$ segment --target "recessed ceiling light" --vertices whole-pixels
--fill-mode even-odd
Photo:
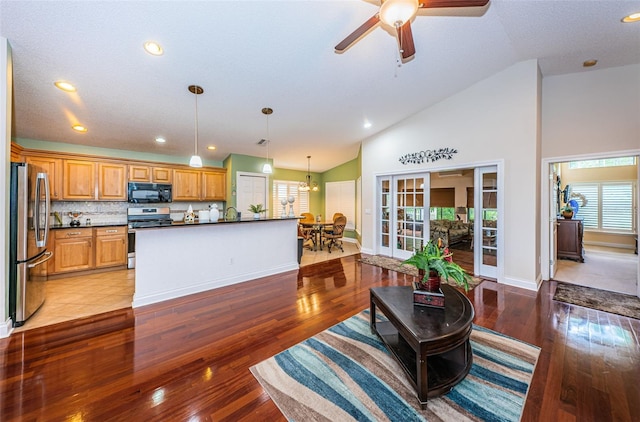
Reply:
[[[208,148],[206,149],[211,150],[215,150],[216,148],[216,146],[211,145],[206,147]]]
[[[592,67],[596,65],[598,61],[594,59],[590,60],[587,60],[583,62],[583,67]]]
[[[76,124],[72,126],[72,129],[78,132],[83,133],[87,132],[88,130],[86,127],[80,124]]]
[[[156,137],[155,140],[157,143],[165,143],[166,141],[166,139],[162,137]]]
[[[74,86],[70,83],[63,81],[57,81],[53,84],[58,88],[66,92],[75,92],[76,90],[75,86]]]
[[[163,49],[158,43],[151,41],[146,41],[143,46],[146,52],[152,55],[158,56],[163,55]]]
[[[367,129],[371,127],[372,126],[371,122],[370,122],[367,120],[366,119],[363,125],[364,128]]]
[[[622,19],[621,21],[625,23],[629,23],[636,22],[640,21],[640,12],[636,13],[634,13],[627,16]]]

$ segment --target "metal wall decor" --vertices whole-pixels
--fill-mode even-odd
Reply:
[[[399,158],[400,162],[405,165],[408,164],[421,164],[427,162],[434,162],[441,159],[445,159],[449,160],[453,158],[453,154],[455,154],[458,152],[455,148],[442,148],[435,150],[426,150],[407,154]]]

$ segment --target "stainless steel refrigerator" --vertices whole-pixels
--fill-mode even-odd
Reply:
[[[11,163],[10,210],[10,260],[9,311],[15,327],[23,325],[26,320],[37,311],[44,302],[45,296],[45,284],[47,277],[46,263],[53,255],[52,251],[47,250],[49,227],[50,196],[48,176],[44,169],[25,163]]]

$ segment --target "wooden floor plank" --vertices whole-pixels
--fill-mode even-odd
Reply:
[[[410,284],[414,277],[358,262],[357,255],[303,267],[298,270],[140,308],[121,310],[64,323],[20,332],[0,341],[0,421],[49,420],[73,420],[94,421],[119,420],[283,421],[284,417],[249,371],[251,366],[369,307],[369,287]],[[467,294],[475,308],[475,323],[542,347],[524,410],[522,421],[557,420],[571,421],[640,420],[640,347],[638,339],[640,321],[552,301],[556,282],[543,282],[538,293],[485,281]]]

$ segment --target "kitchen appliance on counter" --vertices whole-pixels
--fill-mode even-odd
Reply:
[[[9,315],[13,322],[14,327],[22,326],[28,318],[34,314],[45,301],[45,283],[47,279],[47,266],[43,265],[53,256],[53,251],[47,251],[49,228],[50,195],[48,175],[43,168],[28,163],[11,163],[10,202],[10,227],[9,231],[10,247],[9,257],[10,261],[9,276]]]
[[[128,203],[168,203],[172,202],[172,185],[170,184],[144,183],[134,182],[129,182],[127,191],[128,193]]]
[[[130,269],[135,268],[135,229],[145,227],[155,227],[168,226],[172,224],[169,207],[147,207],[145,208],[128,208],[127,212],[128,230],[128,268]]]

